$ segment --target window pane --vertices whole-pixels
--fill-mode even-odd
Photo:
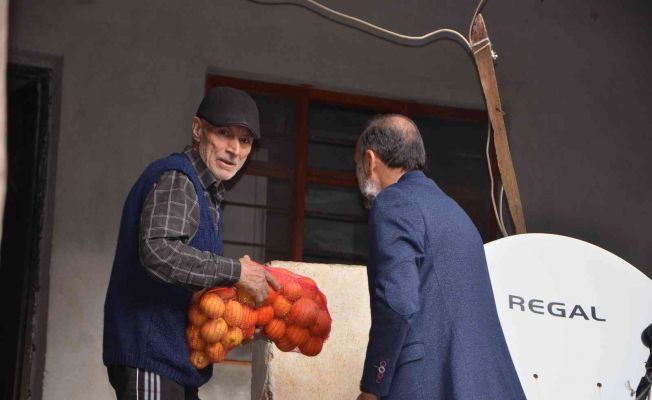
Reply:
[[[353,264],[365,263],[367,259],[367,222],[348,222],[318,218],[306,217],[304,221],[305,232],[303,257],[304,261],[311,262],[319,261],[320,262]]]
[[[253,96],[258,106],[260,115],[261,133],[260,148],[266,149],[267,157],[266,161],[273,165],[285,168],[289,177],[293,176],[296,160],[297,108],[296,99],[278,96],[258,95],[254,94]],[[282,179],[268,178],[267,183],[266,212],[265,255],[264,261],[277,260],[288,260],[290,257],[292,224],[291,223],[295,201],[293,196],[294,190],[292,179]]]
[[[482,185],[488,180],[488,174],[485,156],[486,134],[486,125],[482,123],[447,121],[432,117],[418,117],[414,119],[422,135],[427,152],[428,160],[428,167],[427,174],[440,184],[451,183],[462,183],[468,185]]]
[[[265,149],[267,154],[265,161],[287,167],[289,169],[294,169],[296,156],[295,156],[297,124],[297,108],[295,99],[277,96],[261,95],[250,93],[258,106],[260,121],[261,139],[256,142],[255,147]]]
[[[363,206],[363,200],[356,187],[340,187],[312,184],[308,184],[306,188],[306,208],[304,218],[304,248],[303,257],[305,261],[320,262],[365,263],[367,256],[367,211]]]
[[[353,153],[356,139],[362,131],[368,119],[377,113],[371,110],[355,109],[319,103],[311,103],[310,110],[310,121],[308,151],[308,167],[312,169],[354,170]]]
[[[309,155],[308,162],[309,168],[325,170],[347,170],[354,171],[355,166],[353,156],[354,158],[354,144],[349,146],[343,146],[309,142],[308,149]]]
[[[367,215],[367,211],[364,207],[363,199],[357,187],[342,187],[312,184],[310,183],[306,185],[306,200],[305,205],[306,213],[314,212],[338,214],[345,216],[356,217],[366,220]]]

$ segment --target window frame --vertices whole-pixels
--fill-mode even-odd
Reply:
[[[354,172],[348,172],[308,168],[308,156],[310,109],[311,102],[362,109],[372,109],[381,113],[399,113],[409,117],[418,116],[429,116],[449,121],[474,122],[488,124],[488,114],[486,110],[469,109],[429,104],[320,89],[307,85],[294,85],[274,83],[217,75],[208,75],[205,88],[209,90],[217,86],[229,86],[257,94],[277,96],[294,100],[297,115],[296,156],[294,170],[289,170],[270,163],[249,160],[243,169],[244,174],[269,177],[292,181],[294,200],[294,207],[290,212],[292,220],[291,247],[288,259],[295,261],[303,261],[304,239],[305,192],[307,183],[335,186],[356,187],[357,183]],[[490,159],[493,182],[499,182],[498,170],[492,140],[490,144]],[[489,216],[489,232],[492,237],[498,237],[498,228],[494,214]],[[464,188],[460,185],[462,193]]]

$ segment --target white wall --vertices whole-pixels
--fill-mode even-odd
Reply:
[[[101,361],[102,307],[115,245],[121,207],[129,187],[148,161],[184,147],[190,136],[190,120],[203,92],[207,70],[227,75],[278,82],[310,84],[317,87],[426,102],[477,108],[484,106],[472,61],[456,43],[444,40],[423,48],[400,47],[332,22],[302,8],[288,6],[268,7],[244,0],[178,1],[23,0],[11,2],[10,46],[14,50],[63,56],[62,100],[58,151],[44,398],[53,399],[111,398]],[[616,253],[651,275],[652,245],[647,227],[652,223],[651,199],[652,163],[648,155],[652,147],[650,101],[652,96],[651,3],[632,0],[621,2],[561,2],[512,0],[490,1],[484,12],[490,35],[500,57],[497,72],[507,117],[513,155],[529,230],[559,233],[587,240]],[[324,3],[407,34],[420,34],[444,25],[465,31],[475,5],[473,1],[382,0],[350,2],[343,0],[329,0]]]

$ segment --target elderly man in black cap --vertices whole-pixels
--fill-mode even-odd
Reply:
[[[103,359],[108,371],[109,379],[118,399],[198,399],[197,388],[210,379],[213,367],[198,369],[191,364],[185,335],[187,310],[194,290],[218,286],[238,286],[251,293],[257,303],[263,303],[270,286],[279,289],[278,283],[266,270],[245,255],[238,260],[222,257],[222,225],[221,204],[224,193],[223,182],[232,178],[243,165],[251,151],[254,140],[260,138],[258,112],[255,102],[247,93],[233,88],[222,87],[211,90],[203,99],[192,122],[192,146],[150,164],[130,191],[123,210],[117,248],[105,303],[104,324]]]

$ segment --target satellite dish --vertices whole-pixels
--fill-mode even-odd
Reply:
[[[524,234],[504,238],[484,245],[499,316],[510,352],[527,398],[531,400],[546,399],[631,399],[641,377],[645,372],[644,364],[650,352],[641,342],[641,333],[652,321],[652,281],[637,269],[612,253],[586,242],[567,237],[548,234]]]

